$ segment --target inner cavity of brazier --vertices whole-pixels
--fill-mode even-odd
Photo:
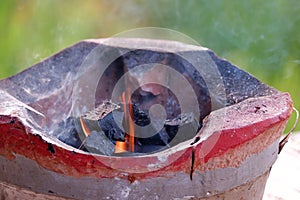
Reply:
[[[205,117],[214,111],[240,102],[249,98],[276,94],[278,91],[262,83],[254,77],[223,59],[217,57],[215,53],[208,49],[175,42],[140,39],[115,38],[107,40],[93,40],[83,41],[60,52],[16,75],[0,81],[0,89],[18,105],[24,105],[24,120],[33,133],[42,135],[58,145],[68,148],[65,144],[84,151],[104,155],[129,156],[142,155],[162,151],[169,148],[185,147],[200,138],[204,140],[207,135],[202,137],[200,129],[205,129]],[[215,126],[222,126],[222,120],[226,121],[226,116],[219,116],[220,122]]]
[[[65,119],[52,126],[52,133],[61,141],[78,149],[94,153],[106,155],[142,155],[146,153],[152,153],[172,147],[184,141],[192,139],[202,126],[202,120],[212,111],[211,100],[208,88],[203,78],[200,73],[193,65],[183,58],[173,53],[159,52],[147,50],[134,50],[126,53],[116,59],[107,66],[102,74],[96,80],[90,79],[89,75],[83,72],[74,90],[88,90],[89,85],[96,84],[96,88],[93,101],[94,105],[88,109],[81,105],[81,109],[78,113],[78,108],[73,105],[73,114]],[[78,92],[79,96],[76,97],[83,105],[85,96]],[[96,65],[101,65],[101,63],[96,63]],[[82,69],[86,69],[83,65]]]

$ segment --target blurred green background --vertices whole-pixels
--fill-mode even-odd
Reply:
[[[163,0],[159,1],[135,0],[120,1],[114,0],[67,0],[63,1],[57,0],[1,0],[0,5],[0,79],[10,76],[22,70],[62,49],[83,39],[107,37],[129,29],[148,26],[169,28],[183,33],[193,38],[202,45],[214,50],[219,56],[223,57],[257,77],[264,82],[280,90],[289,92],[292,96],[296,107],[300,109],[300,94],[299,90],[300,80],[300,2],[296,0],[254,0],[248,1],[234,0],[230,1],[220,0]],[[294,115],[290,121],[294,121]]]

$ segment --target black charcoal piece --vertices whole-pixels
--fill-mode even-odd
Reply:
[[[65,120],[59,123],[53,128],[52,133],[55,136],[61,141],[75,148],[79,148],[82,142],[82,141],[79,136],[77,130],[75,126],[75,119],[71,117],[70,117]]]
[[[193,138],[201,127],[198,121],[192,113],[187,113],[189,114],[184,114],[172,120],[165,121],[164,126],[158,133],[151,137],[145,138],[136,138],[137,142],[137,152],[144,153],[149,153],[153,152],[174,146],[182,142]]]
[[[106,136],[112,141],[125,141],[125,135],[126,133],[120,129],[119,125],[122,125],[123,113],[124,112],[114,111],[107,114],[107,115],[98,121],[99,123],[100,128],[101,126],[102,131],[104,131]]]
[[[136,125],[141,126],[142,126],[142,127],[150,124],[151,122],[151,121],[148,115],[148,112],[144,111],[139,108],[137,104],[133,104],[133,121],[134,121]]]
[[[123,112],[119,109],[120,107],[116,104],[115,104],[110,101],[104,101],[104,102],[95,108],[95,109],[88,112],[83,115],[81,119],[84,121],[90,131],[103,131],[108,138],[114,143],[116,142],[114,141],[124,141],[125,139],[125,132],[119,127],[122,125],[123,117]]]
[[[107,137],[103,131],[98,132],[96,131],[92,131],[88,137],[84,140],[84,146],[87,150],[88,152],[106,155],[111,155],[114,153],[115,147],[115,146],[109,138],[107,138]]]

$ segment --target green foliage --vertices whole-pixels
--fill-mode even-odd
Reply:
[[[119,32],[138,27],[151,26],[168,28],[182,32],[193,38],[202,45],[212,49],[220,56],[224,57],[268,84],[280,90],[289,92],[292,96],[296,107],[300,109],[300,94],[298,88],[300,84],[300,3],[296,0],[279,0],[273,1],[269,0],[263,1],[258,0],[246,1],[235,0],[231,1],[219,0],[163,0],[159,1],[133,0],[128,1],[90,0],[83,1],[77,0],[68,0],[64,1],[56,0],[2,0],[0,4],[0,79],[14,74],[49,56],[65,47],[84,39],[102,37],[109,37]]]

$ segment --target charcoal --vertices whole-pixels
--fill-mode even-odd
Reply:
[[[75,124],[75,118],[71,117],[70,117],[65,120],[59,123],[54,127],[52,131],[54,136],[55,136],[61,141],[75,148],[79,148],[80,147],[82,142],[78,134]]]
[[[133,104],[133,120],[137,126],[136,133],[143,131],[146,131],[142,128],[151,123],[150,127],[148,127],[147,131],[157,133],[149,137],[135,137],[135,153],[149,153],[164,149],[175,145],[186,140],[193,138],[201,127],[196,117],[191,113],[182,114],[171,120],[166,120],[161,130],[156,130],[157,124],[162,122],[157,119],[151,122],[148,111],[142,110],[137,104]],[[104,152],[105,149],[112,151],[112,147],[109,145],[115,145],[117,141],[125,141],[126,133],[118,126],[124,124],[124,114],[120,108],[124,106],[115,107],[115,109],[96,120],[98,118],[89,119],[90,114],[85,114],[84,121],[91,130],[95,132],[91,138],[99,137],[92,142],[102,139],[104,144],[100,142],[89,144],[89,140],[85,141],[85,147],[93,147],[94,151],[105,155],[110,152]],[[101,145],[104,145],[104,150],[102,149]],[[96,113],[92,111],[88,113]],[[96,148],[97,145],[100,146]]]
[[[115,146],[109,138],[107,138],[107,137],[103,131],[98,132],[96,131],[92,131],[89,135],[84,141],[84,147],[91,153],[95,153],[105,155],[111,155],[114,153],[115,147]]]
[[[174,146],[179,143],[193,138],[201,127],[201,125],[192,113],[187,114],[183,114],[176,118],[172,120],[167,120],[164,125],[164,126],[158,133],[151,137],[147,138],[136,138],[137,142],[137,152],[144,153],[148,153],[153,152]]]
[[[124,125],[124,112],[116,104],[105,102],[93,110],[86,113],[81,117],[74,118],[70,117],[58,124],[54,130],[57,138],[63,142],[76,148],[93,153],[96,153],[104,155],[113,155],[116,141],[125,141],[126,133],[118,125]],[[148,111],[145,111],[139,108],[138,104],[133,104],[133,115],[132,117],[137,126],[136,133],[144,130],[143,128],[151,123],[150,127],[147,131],[157,133],[149,137],[141,138],[135,136],[135,153],[149,153],[154,152],[171,147],[179,143],[192,138],[195,136],[200,127],[199,123],[195,116],[191,113],[186,114],[182,114],[171,120],[167,120],[163,122],[164,124],[161,130],[157,130],[158,124],[161,123],[160,119],[155,119],[151,122]],[[86,134],[81,123],[84,123],[88,130]]]
[[[136,125],[141,126],[142,126],[142,127],[150,124],[151,122],[151,121],[148,115],[148,112],[146,111],[141,110],[138,106],[138,104],[134,103],[133,106],[133,121],[134,121]]]
[[[120,106],[109,101],[105,101],[93,110],[88,112],[83,115],[82,119],[86,123],[90,130],[91,131],[96,130],[97,132],[102,131],[104,132],[107,138],[115,144],[116,141],[124,141],[125,139],[125,132],[120,129],[119,125],[122,125],[123,118],[123,114],[124,115],[122,111],[119,110]]]
[[[119,128],[115,121],[116,120],[120,122],[122,119],[123,113],[114,110],[120,108],[115,104],[109,101],[105,101],[92,111],[86,113],[81,117],[69,117],[65,120],[53,126],[51,133],[61,141],[73,147],[86,151],[96,152],[107,155],[111,153],[112,149],[109,145],[110,143],[115,144],[116,140],[124,141],[125,137],[125,133]],[[85,133],[82,127],[81,120],[85,124],[89,132]],[[99,148],[104,145],[103,149]],[[85,134],[89,134],[88,138]],[[96,149],[97,143],[99,147]],[[112,111],[114,111],[114,116],[112,112]],[[113,116],[116,118],[114,120]]]
[[[122,120],[123,112],[113,111],[105,116],[104,118],[98,120],[99,125],[103,131],[104,131],[106,136],[112,141],[115,143],[115,141],[125,141],[125,135],[126,133],[120,129],[118,124],[122,124]]]

